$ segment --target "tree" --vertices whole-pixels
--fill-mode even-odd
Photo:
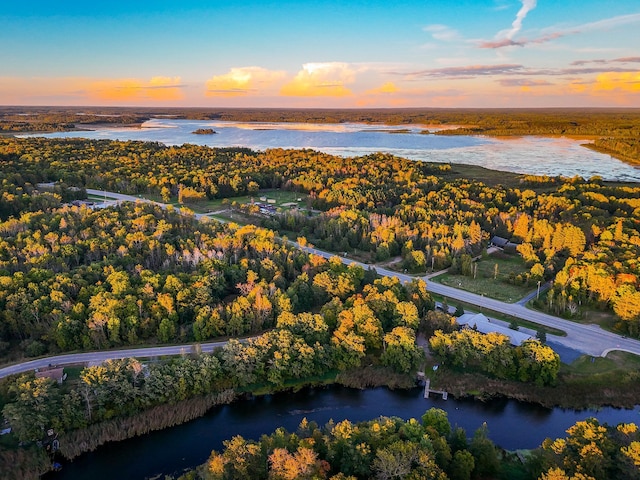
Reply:
[[[625,284],[618,288],[613,302],[614,304],[614,311],[623,321],[632,322],[640,320],[640,291],[638,291],[631,285]]]
[[[473,456],[468,450],[459,450],[454,453],[452,461],[449,468],[449,475],[451,480],[469,480],[475,467],[475,461]]]
[[[45,377],[33,379],[23,374],[9,389],[15,396],[15,401],[6,405],[2,412],[20,441],[33,441],[42,439],[45,435],[45,431],[50,428],[59,426],[58,416],[60,405],[60,395],[55,383],[49,378]]]
[[[166,203],[170,202],[171,198],[171,192],[169,188],[165,186],[163,186],[160,193],[162,201]]]
[[[417,457],[417,446],[406,442],[396,442],[389,446],[378,450],[375,458],[373,462],[372,469],[375,473],[375,478],[382,480],[405,479],[411,471],[413,463]]]
[[[469,452],[473,455],[474,461],[474,477],[485,478],[493,478],[498,471],[500,466],[497,449],[488,436],[488,429],[486,423],[474,433],[474,436],[469,446]]]
[[[435,408],[432,407],[422,415],[422,425],[425,427],[431,427],[435,429],[439,435],[444,436],[448,436],[451,432],[451,426],[449,422],[447,412],[441,409]]]
[[[513,225],[513,233],[515,237],[522,241],[526,240],[529,234],[529,219],[528,215],[523,213],[519,215]]]
[[[536,340],[526,340],[518,349],[519,355],[518,376],[521,381],[533,381],[539,385],[546,385],[553,384],[557,377],[560,366],[560,360],[558,354],[549,347]]]
[[[415,344],[415,334],[413,330],[409,328],[400,326],[395,328],[389,333],[384,336],[385,350],[381,357],[382,364],[392,367],[395,370],[402,373],[409,373],[412,371],[417,370],[424,359],[424,351]]]
[[[539,328],[536,334],[537,341],[538,340],[541,342],[539,343],[545,344],[547,340],[547,334],[545,329],[543,328]]]
[[[311,448],[299,447],[294,455],[284,448],[276,448],[269,457],[269,478],[276,480],[299,480],[323,478],[326,473],[323,468],[323,464],[318,461],[317,454]]]

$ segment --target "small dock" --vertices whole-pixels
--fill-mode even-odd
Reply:
[[[447,392],[443,390],[434,390],[430,388],[430,379],[426,378],[425,383],[424,398],[427,399],[429,398],[430,394],[438,394],[442,395],[442,400],[447,400],[448,396]]]

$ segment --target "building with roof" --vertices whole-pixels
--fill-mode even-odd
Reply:
[[[61,384],[66,377],[64,373],[64,367],[55,367],[51,366],[49,367],[45,367],[37,369],[36,368],[35,375],[36,378],[41,378],[45,377],[50,378],[60,384]]]
[[[490,241],[490,246],[493,246],[499,248],[507,253],[515,253],[517,248],[518,244],[512,242],[505,238],[497,236],[493,236]]]
[[[531,335],[515,330],[494,322],[481,313],[466,313],[457,318],[457,323],[460,325],[475,329],[484,334],[495,332],[502,334],[509,337],[511,345],[520,346],[525,341],[533,338]]]

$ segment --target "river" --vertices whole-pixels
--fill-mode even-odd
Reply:
[[[294,394],[286,393],[258,397],[214,408],[205,416],[182,425],[121,442],[111,443],[64,465],[62,471],[49,474],[44,478],[59,480],[110,480],[114,478],[138,479],[161,478],[166,474],[178,474],[184,470],[204,463],[213,449],[221,450],[223,440],[239,434],[248,439],[258,439],[260,435],[270,433],[281,426],[294,431],[304,417],[323,425],[331,419],[337,422],[346,419],[353,422],[372,419],[382,415],[419,419],[424,412],[433,406],[447,411],[451,424],[463,427],[469,436],[486,421],[490,436],[495,443],[507,449],[535,448],[547,437],[555,438],[565,436],[565,430],[577,421],[596,415],[600,422],[615,425],[622,422],[639,422],[639,408],[631,410],[607,408],[579,411],[546,408],[505,399],[485,403],[468,399],[424,399],[422,388],[405,391],[391,391],[385,388],[358,390],[336,387],[322,388],[308,388]]]
[[[587,149],[580,144],[585,142],[567,138],[554,138],[530,136],[504,139],[478,136],[442,136],[419,133],[426,129],[417,125],[389,126],[358,124],[253,123],[162,119],[153,119],[143,124],[141,128],[101,128],[91,131],[58,132],[42,135],[51,138],[80,138],[155,141],[170,145],[180,145],[187,143],[217,147],[241,146],[259,150],[274,148],[310,148],[339,156],[358,156],[380,151],[415,160],[443,163],[456,163],[477,165],[496,170],[530,174],[572,177],[578,175],[584,178],[599,176],[606,180],[640,182],[640,170],[610,156]],[[200,128],[213,128],[218,134],[210,135],[198,135],[191,133]]]

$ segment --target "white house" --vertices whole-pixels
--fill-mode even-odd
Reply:
[[[470,328],[475,328],[480,332],[486,334],[492,332],[496,332],[508,336],[512,345],[516,346],[520,346],[523,342],[532,338],[531,335],[515,330],[509,328],[500,324],[494,323],[484,315],[481,313],[466,313],[456,319],[459,325],[464,325]]]

